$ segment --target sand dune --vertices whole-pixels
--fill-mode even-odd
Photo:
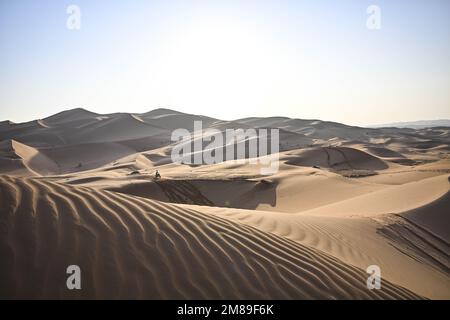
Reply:
[[[450,299],[450,284],[449,273],[450,261],[448,254],[450,243],[433,235],[437,231],[428,229],[420,222],[414,223],[401,217],[408,215],[386,215],[375,217],[330,217],[286,214],[286,213],[211,207],[207,208],[203,207],[203,211],[255,227],[263,231],[275,234],[314,248],[338,258],[344,262],[364,269],[369,265],[375,264],[380,266],[383,271],[383,277],[412,291],[423,296],[434,299]]]
[[[22,158],[18,155],[14,149],[13,145],[13,141],[8,139],[9,140],[2,140],[0,143],[0,173],[26,176],[29,175],[35,174],[29,170],[23,162]]]
[[[58,164],[37,149],[26,145],[16,141],[12,140],[11,142],[14,152],[22,159],[23,163],[28,170],[35,174],[48,174],[55,173],[59,172]]]
[[[304,134],[308,136],[320,139],[331,139],[335,137],[338,137],[346,139],[358,139],[365,136],[369,133],[375,131],[371,129],[349,126],[342,124],[328,121],[314,120],[292,119],[284,117],[272,117],[268,118],[249,118],[237,120],[238,122],[259,127],[274,127]]]
[[[51,116],[45,118],[43,121],[51,125],[55,125],[63,123],[73,122],[76,121],[89,119],[96,118],[100,115],[99,114],[86,110],[82,108],[76,108],[74,109],[68,110],[60,112]]]
[[[365,272],[342,262],[319,251],[280,237],[193,210],[181,210],[171,205],[109,192],[102,192],[85,188],[76,188],[48,182],[43,179],[19,179],[4,176],[0,182],[2,203],[8,203],[2,216],[2,225],[6,228],[2,236],[1,296],[11,298],[263,298],[323,298],[327,299],[352,298],[420,298],[411,292],[386,281],[382,290],[365,290]],[[70,264],[78,264],[84,272],[84,290],[75,293],[65,290],[65,267]]]
[[[420,207],[436,200],[448,192],[450,188],[447,175],[440,175],[440,176],[429,178],[400,185],[390,186],[381,190],[359,196],[343,201],[336,202],[330,205],[323,206],[310,210],[301,212],[305,214],[345,216],[374,216],[389,213],[398,213]]]
[[[326,147],[322,148],[306,149],[297,152],[288,153],[293,157],[286,162],[288,164],[306,166],[318,166],[328,168],[333,168],[337,170],[344,169],[353,169],[380,170],[388,168],[388,165],[378,158],[359,150],[345,147]]]
[[[420,207],[404,212],[402,216],[420,225],[434,235],[443,239],[448,243],[450,243],[450,236],[449,232],[450,228],[450,216],[449,212],[450,204],[450,190],[446,193],[437,199],[430,202]]]

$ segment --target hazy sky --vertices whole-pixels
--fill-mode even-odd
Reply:
[[[358,0],[300,1],[264,0],[152,1],[74,0],[68,1],[0,0],[0,120],[8,119],[18,122],[44,117],[68,108],[81,107],[100,113],[123,112],[145,112],[158,107],[172,108],[185,112],[208,115],[224,119],[233,119],[242,117],[280,115],[299,118],[315,118],[361,125],[421,119],[450,118],[450,0],[418,0],[372,1]],[[367,7],[373,3],[381,8],[381,30],[367,29]],[[67,7],[72,4],[79,6],[81,13],[81,30],[67,29]]]

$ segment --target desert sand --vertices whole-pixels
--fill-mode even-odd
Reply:
[[[450,299],[450,127],[417,128],[361,128],[328,121],[293,119],[282,117],[242,119],[227,121],[165,109],[158,109],[142,114],[117,113],[99,114],[78,108],[26,123],[0,122],[0,298],[7,299],[317,299]],[[280,128],[279,170],[269,175],[261,174],[259,165],[234,160],[202,165],[175,164],[171,160],[171,132],[179,127],[193,131],[195,121],[202,121],[204,130],[212,128],[222,131],[228,128]],[[66,267],[75,264],[82,269],[82,290],[68,290],[66,286]],[[378,264],[382,274],[382,289],[368,290],[366,267]],[[153,179],[156,169],[163,175],[161,179]]]

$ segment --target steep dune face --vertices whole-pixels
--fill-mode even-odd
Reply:
[[[288,161],[286,163],[288,164],[304,166],[318,166],[327,168],[342,169],[355,169],[380,170],[388,168],[387,164],[378,158],[357,149],[345,147],[325,147],[321,148],[304,149],[296,152],[288,153],[292,157],[287,157]]]
[[[3,165],[0,169],[0,172],[7,174],[26,175],[50,175],[81,171],[93,169],[112,162],[116,159],[124,156],[137,153],[135,150],[122,144],[110,142],[83,144],[74,144],[66,146],[35,148],[20,142],[13,140],[5,140],[0,147],[0,160]]]
[[[428,178],[399,185],[390,186],[377,191],[365,194],[343,201],[336,202],[329,205],[326,205],[302,212],[301,214],[316,215],[351,216],[377,216],[389,213],[399,213],[421,207],[435,201],[448,192],[450,187],[447,175],[439,175],[439,176]]]
[[[104,142],[100,143],[74,144],[71,145],[49,148],[42,148],[38,151],[49,159],[58,164],[58,172],[53,172],[59,174],[88,170],[100,167],[104,165],[112,162],[116,159],[124,156],[136,153],[136,150],[115,142]]]
[[[12,142],[12,146],[15,152],[22,160],[24,165],[32,172],[36,174],[50,174],[59,173],[60,171],[58,164],[37,149],[13,140]]]
[[[405,158],[405,156],[398,152],[391,150],[388,148],[383,147],[379,147],[373,146],[375,147],[370,147],[366,148],[369,153],[382,158],[395,158],[393,159],[400,158]]]
[[[18,155],[14,149],[12,140],[7,139],[7,140],[0,141],[0,173],[5,174],[20,175],[24,176],[33,175],[34,173],[29,170],[24,163],[22,158]]]
[[[448,243],[450,243],[450,191],[449,191],[437,199],[417,208],[408,211],[402,214],[404,217],[418,224],[434,235],[444,240]]]
[[[280,298],[335,299],[352,298],[385,299],[420,298],[408,290],[384,280],[382,290],[367,290],[366,285],[366,273],[317,250],[263,231],[193,210],[120,194],[58,184],[41,179],[20,179],[3,176],[0,181],[1,204],[5,204],[0,217],[4,230],[0,236],[0,297],[5,298],[218,298],[248,298],[263,299]],[[78,264],[82,271],[82,290],[70,291],[65,288],[67,265]]]
[[[332,217],[286,214],[286,213],[211,207],[202,211],[255,227],[263,231],[275,234],[292,240],[304,245],[313,247],[337,258],[348,264],[364,269],[373,264],[380,266],[383,278],[402,286],[416,293],[432,299],[450,299],[450,261],[448,254],[450,247],[450,243],[438,238],[432,232],[425,230],[420,223],[413,223],[399,215],[384,215],[376,217]]]

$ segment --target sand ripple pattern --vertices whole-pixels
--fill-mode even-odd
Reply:
[[[82,298],[115,299],[123,298],[136,299],[185,299],[285,299],[415,299],[420,297],[405,289],[385,281],[381,290],[367,290],[365,271],[349,265],[317,250],[288,239],[219,217],[165,203],[108,191],[99,191],[84,187],[63,185],[40,178],[18,178],[0,176],[0,298],[48,298],[77,299]],[[66,289],[66,267],[72,264],[80,265],[82,275],[82,290],[71,290]]]

